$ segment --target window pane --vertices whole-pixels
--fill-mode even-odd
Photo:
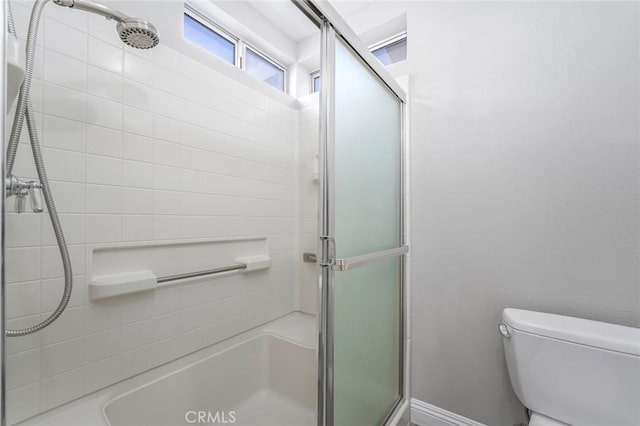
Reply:
[[[188,15],[184,13],[184,37],[191,42],[201,46],[220,58],[230,63],[235,65],[235,44],[218,34],[214,31]]]
[[[246,72],[274,87],[280,90],[284,91],[284,71],[262,57],[247,47],[246,52],[246,62],[245,66]]]
[[[320,76],[318,75],[313,78],[313,92],[319,92],[320,90]]]
[[[387,66],[398,62],[406,59],[407,53],[407,39],[406,37],[399,40],[377,49],[372,51],[372,52],[380,61],[383,65]]]

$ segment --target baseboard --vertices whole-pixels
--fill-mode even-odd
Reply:
[[[410,402],[406,398],[402,401],[386,424],[388,426],[408,426],[410,418]]]
[[[411,421],[417,425],[422,426],[485,426],[483,424],[448,411],[441,408],[413,398],[411,400]]]

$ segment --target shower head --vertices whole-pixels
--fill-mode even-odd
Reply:
[[[149,22],[135,18],[128,18],[119,22],[116,27],[121,40],[126,44],[132,47],[140,49],[149,49],[154,47],[159,43],[159,39],[156,28]]]
[[[159,42],[158,33],[154,25],[144,20],[130,17],[119,11],[108,6],[88,0],[53,0],[58,5],[89,12],[104,16],[108,19],[112,19],[117,21],[117,29],[120,39],[126,44],[132,47],[140,49],[149,49],[155,47]]]

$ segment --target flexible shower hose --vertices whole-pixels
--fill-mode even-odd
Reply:
[[[49,0],[36,0],[32,10],[29,26],[26,45],[26,57],[25,76],[20,91],[15,115],[7,149],[6,172],[8,177],[12,173],[19,141],[25,119],[30,139],[34,161],[39,179],[42,186],[42,191],[61,257],[65,279],[64,291],[58,306],[50,316],[40,323],[30,327],[22,329],[5,331],[6,336],[11,337],[23,336],[37,332],[45,328],[58,319],[65,309],[70,299],[72,290],[72,268],[69,254],[47,176],[43,159],[30,97],[30,92],[35,56],[35,47],[39,23],[43,8]],[[12,16],[10,2],[6,1],[7,7],[8,31],[16,37],[15,25]]]

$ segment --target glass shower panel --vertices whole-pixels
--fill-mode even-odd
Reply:
[[[335,273],[334,387],[334,422],[336,426],[369,425],[381,424],[400,396],[400,317],[400,256],[366,265],[349,271]]]
[[[400,243],[400,194],[401,106],[397,99],[356,55],[337,37],[335,52],[335,220],[336,257],[344,258],[398,247]]]
[[[338,36],[335,45],[335,125],[334,144],[335,188],[335,234],[336,258],[343,259],[346,270],[335,269],[333,281],[333,424],[337,426],[382,424],[401,396],[401,346],[402,334],[401,255],[384,252],[401,246],[401,103],[381,81]]]

